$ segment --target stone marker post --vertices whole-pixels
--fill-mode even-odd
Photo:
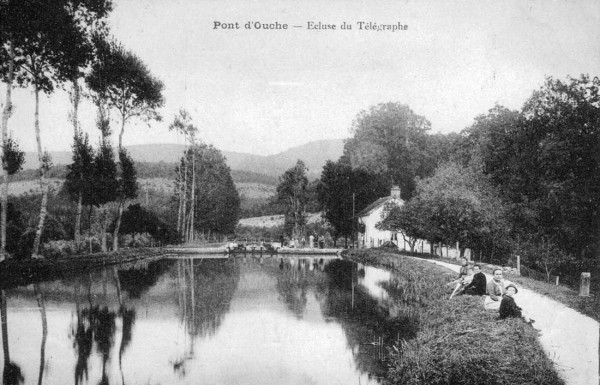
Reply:
[[[589,272],[582,272],[581,275],[580,289],[579,296],[589,297],[587,296],[589,296],[591,277],[591,273]]]

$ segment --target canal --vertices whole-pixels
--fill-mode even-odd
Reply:
[[[5,383],[14,384],[307,384],[378,384],[386,370],[386,357],[399,339],[412,337],[417,329],[414,312],[396,300],[401,290],[401,279],[386,271],[330,257],[309,258],[304,256],[190,258],[164,259],[106,268],[68,278],[2,290],[2,359],[0,363]]]

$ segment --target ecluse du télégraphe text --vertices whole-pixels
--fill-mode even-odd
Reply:
[[[286,23],[274,22],[269,22],[249,21],[244,23],[236,22],[213,21],[212,30],[278,30],[303,29],[317,31],[351,30],[374,31],[387,31],[391,32],[404,31],[408,30],[408,25],[400,22],[388,23],[380,23],[369,21],[359,21],[354,23],[344,22],[339,24],[310,21],[302,25],[294,25]]]

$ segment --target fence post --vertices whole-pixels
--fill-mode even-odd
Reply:
[[[457,241],[456,244],[456,260],[460,260],[460,256],[461,258],[460,252],[459,241]]]
[[[588,297],[589,295],[590,286],[591,278],[591,273],[589,272],[582,272],[581,275],[580,289],[579,296]]]
[[[521,274],[521,270],[520,257],[519,255],[516,255],[517,263],[517,273],[520,277]]]

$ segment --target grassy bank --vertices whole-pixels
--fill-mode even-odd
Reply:
[[[482,297],[461,296],[448,301],[448,288],[444,285],[448,280],[447,269],[422,261],[382,250],[352,250],[344,256],[353,261],[394,270],[402,277],[401,281],[412,283],[409,288],[415,293],[403,297],[418,307],[418,331],[415,338],[402,342],[398,349],[390,352],[386,384],[487,384],[563,384],[536,338],[537,332],[520,319],[498,320],[498,313],[484,311]]]
[[[8,259],[0,263],[0,287],[4,288],[52,279],[60,279],[75,274],[92,270],[100,267],[137,261],[139,260],[158,257],[166,253],[160,249],[154,248],[136,248],[134,249],[123,249],[116,252],[87,254],[63,257],[56,259]]]
[[[525,288],[547,296],[554,300],[580,312],[600,322],[600,295],[593,293],[588,297],[580,297],[578,291],[570,287],[563,285],[558,285],[526,277],[522,277],[514,275],[509,275],[505,277],[520,286]],[[429,254],[413,254],[421,258],[434,259],[453,264],[460,265],[460,262],[453,259],[443,258]],[[496,265],[481,264],[483,272],[491,274]]]

